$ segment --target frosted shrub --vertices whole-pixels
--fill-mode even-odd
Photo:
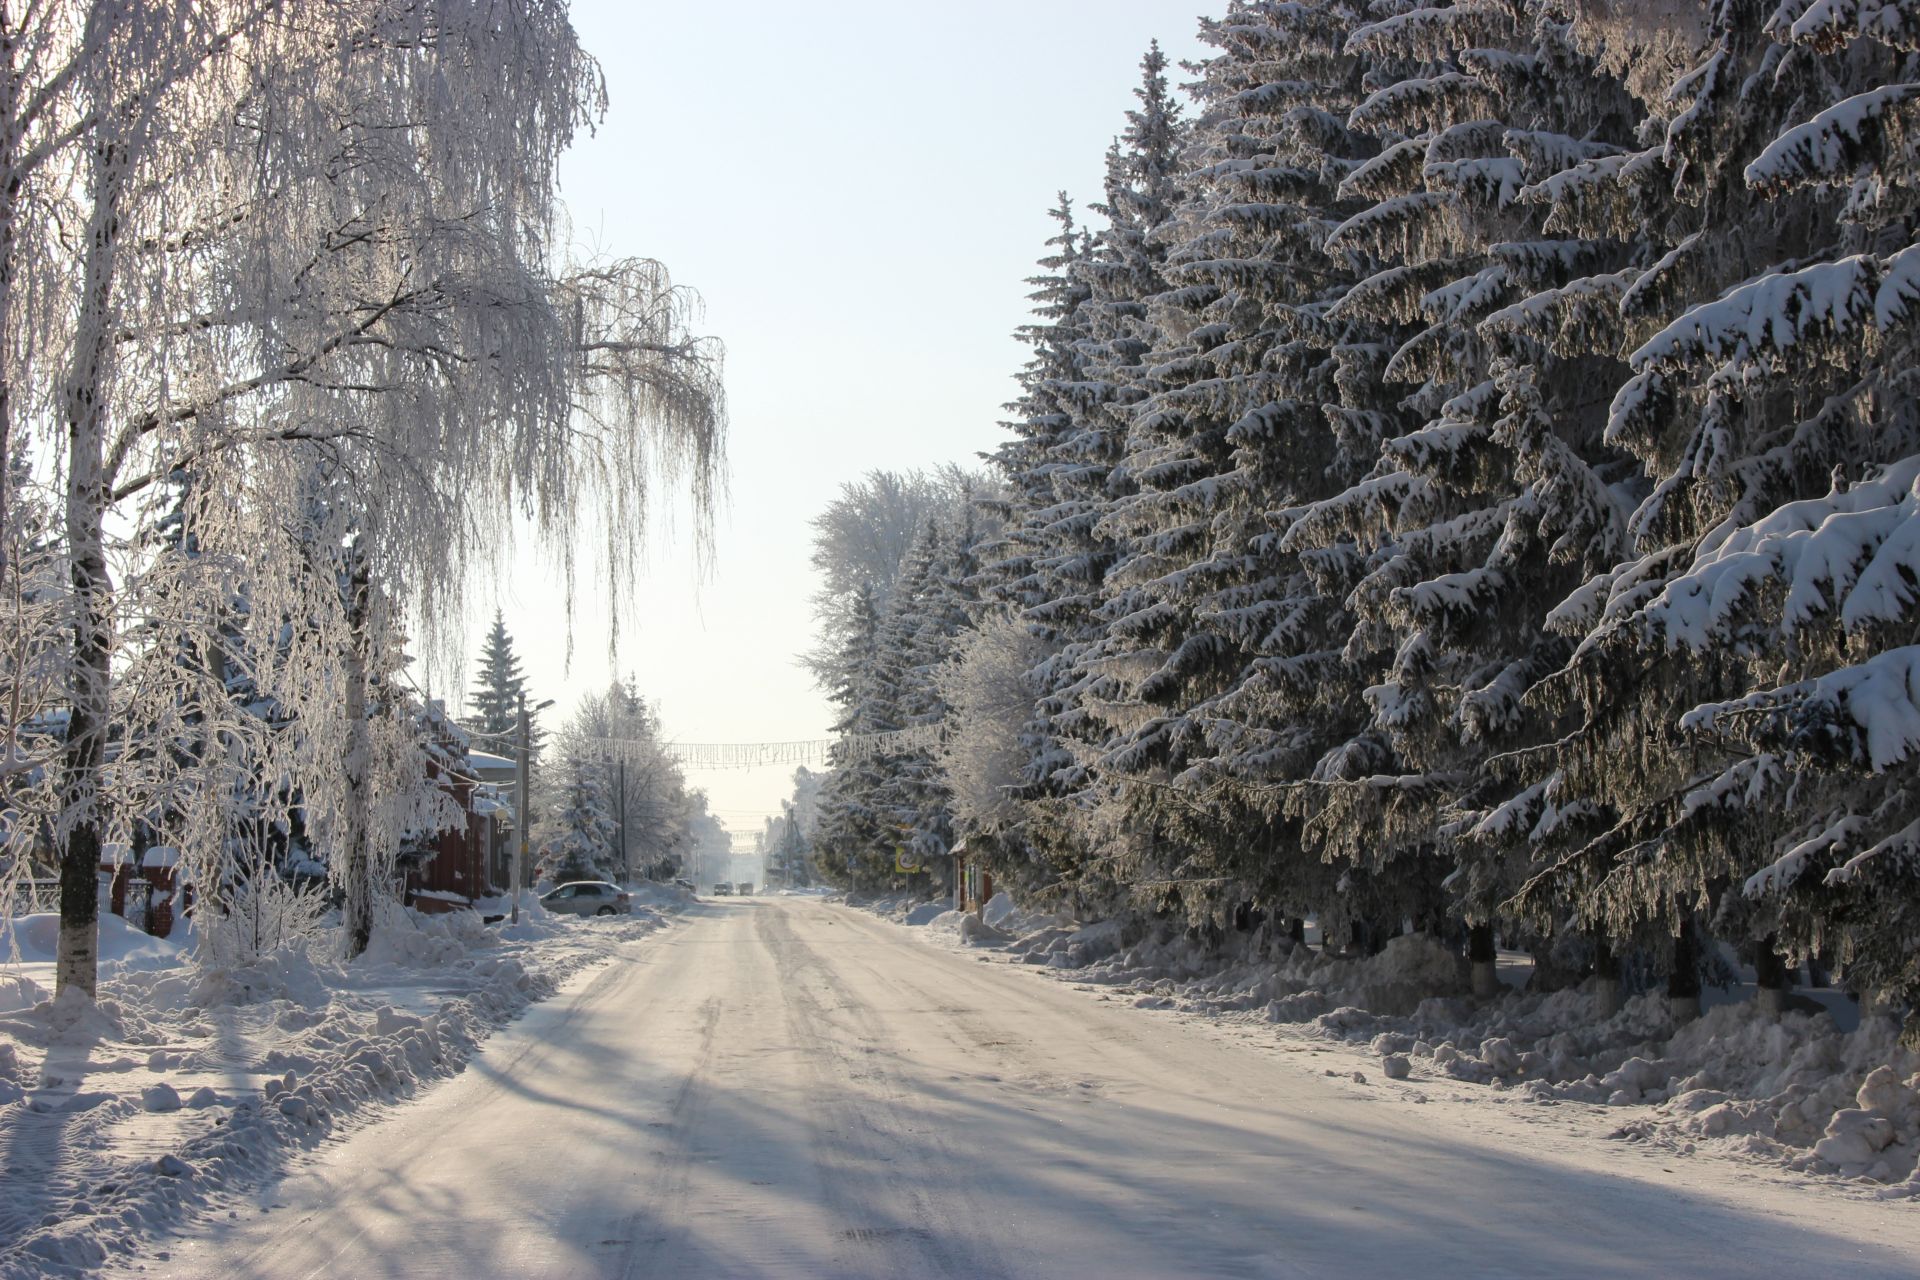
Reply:
[[[267,871],[234,883],[202,905],[195,917],[201,941],[198,957],[203,967],[222,968],[252,964],[279,950],[308,947],[324,938],[332,908],[330,893],[322,883],[291,881]]]

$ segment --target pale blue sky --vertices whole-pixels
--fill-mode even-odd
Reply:
[[[575,26],[605,69],[612,103],[603,128],[571,154],[562,176],[578,239],[608,254],[656,257],[707,300],[707,329],[727,342],[732,497],[720,520],[714,576],[697,584],[688,539],[668,531],[655,541],[640,599],[624,623],[618,665],[661,710],[670,736],[682,741],[763,741],[826,737],[831,709],[792,657],[809,643],[809,520],[846,480],[869,468],[931,467],[991,449],[1024,352],[1009,336],[1026,318],[1027,277],[1051,227],[1045,212],[1062,187],[1081,205],[1097,199],[1104,152],[1132,105],[1140,55],[1156,36],[1174,60],[1197,56],[1197,0],[977,0],[954,4],[746,0],[708,5],[575,0]],[[475,598],[472,650],[496,602],[504,606],[537,696],[571,700],[610,678],[606,616],[591,599],[577,599],[572,671],[565,670],[559,601],[530,562],[500,600]],[[786,792],[790,768],[694,774],[732,829],[753,830]]]

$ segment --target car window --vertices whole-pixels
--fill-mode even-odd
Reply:
[[[586,884],[579,887],[579,893],[583,896],[604,896],[604,890],[602,886],[597,884]]]
[[[566,899],[574,896],[574,887],[570,886],[566,886],[555,890],[549,896],[550,900]]]

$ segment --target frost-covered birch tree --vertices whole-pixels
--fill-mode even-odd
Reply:
[[[724,415],[716,348],[688,331],[695,303],[652,262],[567,263],[556,214],[554,170],[560,151],[604,106],[598,70],[575,41],[564,4],[419,6],[367,0],[363,3],[239,6],[100,5],[64,14],[75,50],[63,147],[78,299],[59,354],[73,641],[70,726],[59,776],[63,879],[61,987],[92,988],[93,865],[108,816],[105,735],[113,694],[115,594],[106,575],[106,513],[138,510],[162,478],[185,466],[200,478],[189,520],[203,555],[244,564],[255,610],[316,632],[333,663],[266,666],[260,685],[309,725],[367,719],[377,628],[358,583],[405,614],[429,645],[470,569],[505,549],[504,511],[518,511],[555,549],[570,585],[582,512],[595,511],[617,614],[656,481],[687,485],[703,518],[715,490]],[[343,843],[329,863],[348,891],[350,950],[367,936],[365,879],[378,879],[378,857],[364,855],[376,745],[350,730],[342,754],[293,762],[292,784]],[[220,882],[218,849],[187,850],[208,884]],[[347,496],[317,508],[309,501],[315,474]]]

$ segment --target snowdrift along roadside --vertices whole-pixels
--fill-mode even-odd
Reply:
[[[328,1134],[377,1119],[378,1108],[458,1071],[493,1031],[576,974],[666,923],[663,912],[644,905],[631,917],[588,920],[550,916],[535,905],[516,927],[490,928],[469,912],[427,916],[404,912],[380,927],[363,959],[347,967],[306,949],[286,950],[251,965],[201,970],[168,944],[120,946],[103,921],[109,952],[97,1003],[73,994],[51,1000],[29,967],[0,978],[0,1141],[7,1195],[0,1198],[0,1278],[84,1274],[143,1248],[150,1235],[218,1207],[235,1192],[257,1185]],[[30,966],[38,941],[31,918],[16,932]],[[669,893],[647,898],[672,911],[683,905]]]
[[[1541,1104],[1580,1103],[1619,1110],[1612,1137],[1661,1144],[1683,1154],[1712,1153],[1858,1183],[1882,1198],[1920,1198],[1920,1056],[1900,1044],[1898,1019],[1871,1015],[1846,1031],[1825,1011],[1764,1015],[1750,1000],[1724,1004],[1689,1022],[1674,1024],[1664,996],[1651,993],[1628,1000],[1612,1018],[1598,1019],[1593,984],[1551,993],[1508,991],[1484,1003],[1471,998],[1466,961],[1426,934],[1397,937],[1376,956],[1342,960],[1257,929],[1212,949],[1144,921],[1111,920],[1085,925],[1028,915],[1000,894],[975,916],[891,900],[862,905],[946,945],[990,948],[1078,983],[1130,997],[1133,1005],[1246,1024],[1272,1024],[1279,1039],[1342,1044],[1388,1080],[1481,1086],[1488,1101]]]

